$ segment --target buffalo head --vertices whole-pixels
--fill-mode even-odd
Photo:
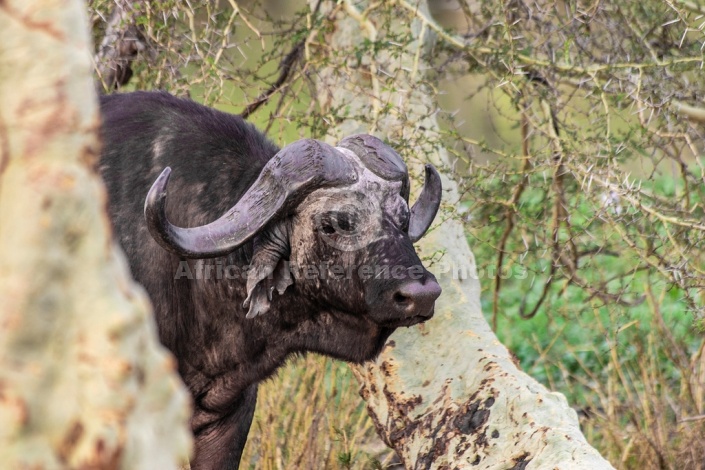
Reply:
[[[410,183],[407,168],[398,154],[378,139],[369,135],[355,135],[342,140],[336,148],[312,139],[300,140],[279,151],[266,165],[257,179],[239,201],[218,220],[200,227],[182,228],[172,225],[165,216],[166,190],[170,169],[166,168],[152,186],[145,203],[145,215],[151,235],[165,248],[185,258],[206,258],[223,256],[252,241],[251,268],[248,273],[244,307],[249,318],[267,313],[275,296],[285,297],[291,289],[314,301],[321,311],[333,312],[333,316],[362,319],[390,330],[424,321],[433,315],[434,303],[441,290],[433,275],[424,268],[411,244],[423,236],[436,215],[441,199],[440,176],[430,164],[426,166],[424,187],[417,202],[410,208],[408,203]]]

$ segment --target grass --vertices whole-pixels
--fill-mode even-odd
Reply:
[[[346,364],[316,355],[311,354],[291,360],[274,378],[260,386],[256,412],[241,465],[243,469],[279,470],[288,469],[378,469],[389,468],[394,458],[394,453],[384,445],[377,435],[358,392],[359,385]]]

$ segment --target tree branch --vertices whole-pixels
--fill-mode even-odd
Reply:
[[[678,113],[682,114],[688,119],[692,121],[701,123],[705,123],[705,108],[688,105],[674,99],[671,103]]]
[[[295,66],[300,62],[306,41],[305,39],[297,43],[281,62],[279,67],[280,73],[277,79],[269,88],[254,101],[246,106],[241,113],[242,119],[246,119],[254,112],[269,101],[270,97],[279,90],[288,81]]]
[[[144,8],[143,0],[134,1],[126,0],[116,0],[115,6],[107,25],[105,35],[94,58],[98,75],[102,86],[98,88],[102,91],[110,91],[121,87],[128,83],[133,73],[131,66],[132,61],[147,48],[146,39],[136,21],[136,17]]]

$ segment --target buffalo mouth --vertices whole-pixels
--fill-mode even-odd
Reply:
[[[410,327],[427,321],[433,317],[435,308],[432,306],[430,310],[421,315],[407,316],[396,318],[387,318],[383,320],[376,318],[374,313],[368,312],[361,315],[344,311],[331,308],[330,312],[337,320],[347,326],[357,330],[363,329],[367,330],[372,329],[393,329],[401,327]]]
[[[417,315],[412,317],[397,319],[393,319],[383,322],[377,324],[384,328],[389,328],[410,327],[418,324],[423,323],[432,318],[434,313],[434,308],[431,308],[430,312],[426,315]]]

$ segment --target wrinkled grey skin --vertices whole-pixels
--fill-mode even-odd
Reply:
[[[221,218],[254,192],[269,163],[279,150],[242,119],[161,93],[138,93],[101,97],[104,146],[99,168],[109,190],[109,212],[115,233],[128,258],[134,278],[144,286],[153,303],[160,339],[176,356],[179,373],[193,396],[194,412],[191,423],[195,438],[195,454],[191,462],[192,469],[237,469],[256,403],[257,386],[292,354],[310,351],[357,363],[375,358],[394,329],[430,319],[440,288],[431,274],[423,268],[409,237],[408,176],[389,180],[370,170],[356,153],[367,147],[393,151],[369,135],[358,138],[359,147],[333,149],[309,140],[281,150],[281,155],[299,159],[301,146],[332,158],[345,159],[334,163],[335,182],[307,179],[317,185],[287,192],[288,198],[249,239],[242,213],[230,217],[242,236],[235,247],[214,242],[205,256],[195,252],[204,244],[195,243],[190,252],[174,245],[169,226],[201,228]],[[360,276],[359,266],[400,266],[397,278]],[[345,267],[351,275],[301,275],[300,266]],[[147,198],[149,225],[145,219],[144,199],[166,166],[172,169],[167,195],[166,182]],[[238,268],[253,266],[246,277],[231,278],[216,275],[223,266]],[[427,216],[415,225],[426,228],[438,207],[425,203],[413,210]],[[299,177],[285,174],[283,178],[268,182],[270,189]],[[439,186],[419,200],[436,200],[441,195]],[[256,210],[260,200],[258,195],[248,210]],[[193,276],[178,275],[186,266]],[[211,276],[195,276],[198,271]],[[349,169],[356,175],[351,181]]]

